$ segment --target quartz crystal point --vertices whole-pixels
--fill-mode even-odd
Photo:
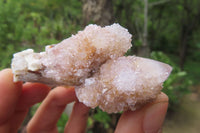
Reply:
[[[131,46],[131,39],[132,35],[128,31],[128,30],[122,27],[118,24],[114,24],[110,26],[101,27],[96,25],[90,25],[86,27],[83,31],[79,31],[76,35],[73,35],[69,38],[64,40],[58,44],[54,45],[47,46],[45,52],[37,53],[30,49],[14,54],[14,57],[12,61],[12,68],[14,75],[14,81],[20,81],[39,82],[44,83],[55,86],[60,85],[68,85],[70,86],[79,85],[84,82],[85,78],[89,77],[99,69],[99,67],[109,59],[115,59],[119,57],[124,55]]]
[[[94,108],[98,106],[104,111],[111,113],[116,113],[120,111],[124,111],[129,109],[134,110],[142,105],[155,99],[162,89],[162,85],[169,75],[172,69],[169,65],[156,61],[149,59],[133,56],[126,57],[119,57],[118,59],[110,60],[101,66],[99,71],[92,77],[85,79],[85,83],[75,88],[76,94],[80,102],[82,102],[86,105],[90,107]]]

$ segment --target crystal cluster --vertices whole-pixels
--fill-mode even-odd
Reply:
[[[162,89],[162,85],[169,75],[172,69],[169,65],[156,61],[134,56],[123,57],[123,56],[131,46],[131,39],[132,35],[128,32],[129,31],[118,24],[112,24],[114,25],[102,27],[95,25],[88,25],[83,31],[79,31],[77,34],[70,37],[57,44],[47,46],[45,52],[37,53],[30,49],[14,54],[14,57],[12,61],[12,68],[14,75],[14,81],[18,81],[39,82],[54,86],[62,85],[75,86],[76,95],[79,101],[90,107],[94,108],[98,106],[104,111],[111,113],[128,110],[134,110],[142,105],[155,99]]]
[[[157,94],[159,94],[163,83],[167,78],[172,69],[169,65],[156,61],[139,57],[131,56],[126,57],[119,57],[118,59],[112,60],[107,61],[106,63],[102,65],[98,73],[97,73],[92,77],[86,79],[84,84],[75,88],[78,99],[86,105],[94,108],[98,106],[104,111],[110,113],[122,111],[129,109],[134,110],[143,104],[147,102],[151,101],[156,98]]]
[[[79,31],[76,35],[72,35],[72,36],[55,45],[47,46],[45,52],[38,53],[34,53],[32,49],[30,49],[14,54],[14,57],[12,61],[12,68],[14,75],[14,81],[23,81],[40,82],[45,83],[51,85],[71,85],[69,86],[79,85],[83,82],[85,78],[89,77],[98,70],[99,67],[109,59],[115,59],[118,57],[123,56],[126,52],[131,46],[131,39],[132,35],[128,31],[128,30],[122,27],[118,24],[114,24],[110,26],[102,27],[95,25],[90,25],[86,27],[83,31]]]

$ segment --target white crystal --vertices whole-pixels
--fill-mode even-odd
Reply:
[[[114,24],[110,26],[102,27],[95,25],[88,25],[83,31],[79,31],[77,34],[70,37],[57,44],[46,46],[45,51],[40,53],[36,53],[31,49],[26,50],[15,54],[12,60],[12,70],[14,74],[14,81],[39,82],[54,86],[62,85],[75,86],[75,90],[79,101],[90,107],[94,108],[98,106],[104,111],[111,113],[128,110],[134,110],[146,103],[155,99],[162,89],[162,85],[169,75],[172,69],[169,65],[156,61],[134,56],[122,57],[131,46],[131,35],[128,30],[122,27],[118,24]]]
[[[169,65],[156,61],[139,57],[133,56],[126,57],[120,57],[114,60],[110,60],[101,66],[99,72],[92,77],[96,80],[90,84],[86,82],[82,85],[75,88],[76,94],[79,100],[88,106],[94,108],[98,106],[104,111],[111,113],[115,113],[129,109],[134,110],[140,106],[144,104],[149,101],[151,101],[156,98],[156,96],[161,92],[163,82],[167,79],[172,69]],[[96,100],[90,100],[94,98]]]
[[[79,31],[77,34],[70,37],[57,44],[46,46],[46,51],[39,53],[34,53],[31,49],[20,52],[15,54],[12,62],[12,66],[13,72],[15,76],[15,81],[23,81],[40,82],[45,83],[51,85],[80,85],[85,79],[89,77],[99,69],[99,66],[109,59],[114,59],[124,55],[131,46],[131,39],[132,35],[126,29],[122,27],[118,24],[114,24],[110,26],[102,27],[95,25],[90,25],[86,27],[83,31]],[[31,78],[34,74],[33,81]],[[23,67],[21,66],[23,63]]]

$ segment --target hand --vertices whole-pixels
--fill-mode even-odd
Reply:
[[[16,133],[18,129],[23,121],[30,107],[36,103],[43,101],[41,105],[37,111],[34,116],[28,124],[26,129],[28,133],[56,133],[57,129],[56,124],[67,104],[73,101],[77,100],[75,94],[74,89],[72,88],[58,87],[50,91],[49,87],[45,85],[37,83],[30,83],[22,84],[21,82],[13,83],[13,77],[12,73],[10,69],[6,69],[0,72],[0,133]],[[87,117],[89,108],[82,104],[76,101],[73,111],[69,120],[65,128],[65,132],[78,132],[80,133],[85,131],[87,121]]]
[[[162,125],[164,121],[168,106],[168,97],[166,94],[162,93],[160,94],[159,94],[156,100],[152,103],[147,104],[143,107],[142,108],[135,111],[127,111],[123,113],[119,120],[115,133],[161,133],[162,131]]]
[[[62,113],[67,104],[73,101],[76,101],[71,115],[67,124],[65,128],[65,133],[80,133],[85,132],[89,108],[82,104],[77,101],[74,90],[73,88],[58,87],[50,91],[49,87],[45,85],[37,83],[30,83],[22,84],[21,82],[13,83],[13,77],[12,73],[10,69],[6,69],[0,72],[0,133],[15,133],[18,129],[23,121],[30,107],[36,103],[43,101],[41,105],[31,120],[28,124],[26,130],[29,133],[57,133],[57,129],[56,124]],[[116,128],[116,133],[130,133],[128,132],[135,133],[155,133],[162,130],[161,129],[167,109],[168,103],[168,98],[163,92],[158,96],[157,100],[150,104],[146,105],[142,108],[133,112],[134,111],[127,111],[123,113],[120,119]]]

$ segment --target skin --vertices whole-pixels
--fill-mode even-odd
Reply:
[[[58,133],[57,129],[56,124],[67,104],[75,101],[75,106],[74,104],[73,110],[68,122],[66,124],[64,133],[84,133],[86,129],[86,125],[88,116],[89,108],[84,105],[78,101],[75,95],[74,88],[58,87],[52,90],[47,86],[43,84],[35,83],[27,83],[23,84],[22,82],[13,83],[13,77],[12,73],[10,69],[5,69],[0,72],[0,133],[17,133],[17,132],[25,117],[30,107],[39,102],[43,102],[28,124],[26,128],[26,132],[31,133]],[[162,125],[167,111],[168,105],[168,97],[162,92],[153,103],[146,104],[145,106],[135,111],[127,111],[122,114],[119,120],[116,128],[114,133],[157,133],[162,132]]]

